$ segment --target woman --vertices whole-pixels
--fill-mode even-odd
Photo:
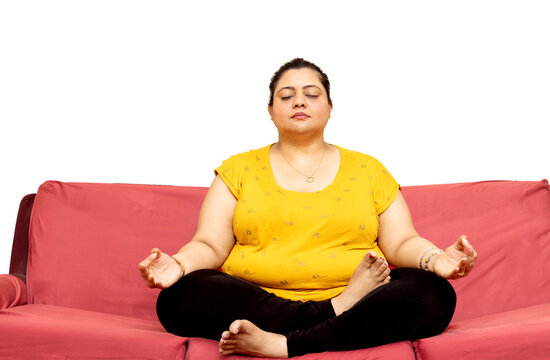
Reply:
[[[219,351],[224,354],[238,353],[265,357],[290,357],[312,352],[357,349],[436,335],[446,328],[454,312],[456,296],[447,280],[467,276],[474,266],[477,254],[464,235],[444,251],[418,235],[413,226],[408,208],[396,182],[386,169],[372,157],[328,144],[324,140],[324,130],[332,110],[328,77],[314,64],[298,58],[283,65],[273,76],[270,86],[269,114],[278,131],[278,143],[231,157],[216,169],[216,176],[203,203],[195,237],[177,253],[170,256],[155,248],[140,264],[140,270],[148,286],[164,289],[158,297],[157,312],[163,327],[174,334],[219,339]],[[397,267],[391,272],[388,263]]]

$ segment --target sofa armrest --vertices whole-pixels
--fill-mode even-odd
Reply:
[[[23,281],[17,277],[12,275],[0,274],[0,310],[7,309],[13,307],[27,304],[27,290],[25,285]]]

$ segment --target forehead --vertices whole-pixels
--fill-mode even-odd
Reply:
[[[282,74],[277,85],[276,90],[280,89],[284,87],[293,87],[297,88],[309,85],[315,85],[322,89],[323,89],[323,85],[320,81],[318,72],[314,70],[307,68],[303,68],[299,69],[291,69]]]

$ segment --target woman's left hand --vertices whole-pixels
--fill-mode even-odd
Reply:
[[[451,279],[456,279],[464,277],[468,275],[472,269],[477,258],[477,254],[472,245],[466,240],[466,235],[461,235],[456,242],[456,243],[446,249],[440,254],[434,257],[432,268],[435,273],[442,278]]]

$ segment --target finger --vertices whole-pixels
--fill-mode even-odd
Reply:
[[[472,245],[469,242],[465,236],[462,240],[463,245],[466,250],[466,254],[469,256],[473,256],[473,254],[474,250]]]
[[[146,268],[158,257],[158,253],[157,252],[153,252],[153,249],[151,253],[146,259],[145,259],[139,263],[139,267],[142,268]]]
[[[467,235],[461,235],[457,240],[455,244],[455,248],[460,251],[463,252],[465,249],[466,248],[464,242],[465,240],[467,243],[466,236]]]
[[[153,249],[152,251],[151,249],[151,255],[149,257],[153,259],[151,260],[154,260],[159,257],[161,252],[157,249]]]
[[[466,248],[466,254],[468,259],[467,264],[467,271],[469,272],[473,267],[477,259],[477,253],[471,244],[466,240],[464,241]]]
[[[140,274],[141,275],[143,279],[147,281],[148,279],[149,274],[147,269],[141,268],[141,267],[139,268]]]
[[[150,277],[145,277],[146,285],[150,288],[154,288],[154,285],[152,279],[148,278]]]
[[[149,268],[150,265],[157,255],[157,253],[152,253],[144,260],[138,264],[138,266],[140,273],[143,278],[147,280],[147,279],[151,274]]]
[[[467,274],[469,270],[468,266],[468,262],[467,258],[462,258],[459,263],[458,265],[458,269],[457,276],[459,278],[463,277]]]
[[[472,268],[477,258],[477,254],[475,250],[471,244],[465,239],[464,238],[463,242],[466,248],[466,254],[468,258],[468,267],[471,268]]]

